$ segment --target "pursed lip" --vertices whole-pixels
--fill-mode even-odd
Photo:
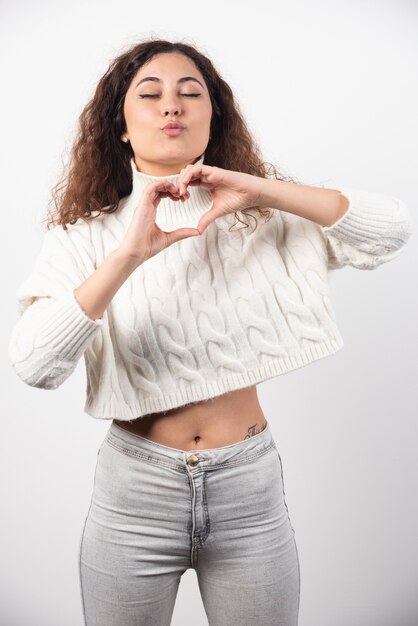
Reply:
[[[175,123],[171,122],[167,124],[162,128],[162,130],[170,128],[176,129],[182,129],[185,127],[181,124],[179,123]]]

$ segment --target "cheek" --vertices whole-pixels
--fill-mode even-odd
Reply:
[[[152,132],[152,130],[156,128],[158,131],[158,124],[155,117],[152,113],[148,111],[140,110],[137,109],[133,111],[132,110],[129,120],[131,127],[143,133]]]
[[[211,115],[210,111],[206,110],[200,110],[196,115],[194,122],[194,127],[196,131],[200,132],[201,135],[205,135],[209,132],[211,119]]]
[[[142,107],[138,101],[133,97],[129,98],[126,98],[123,109],[126,122],[126,124],[132,128],[144,130],[147,125],[149,126],[151,117],[150,112],[146,110],[146,108]]]

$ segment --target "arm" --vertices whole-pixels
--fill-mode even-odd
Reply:
[[[111,253],[92,275],[74,290],[74,296],[85,314],[94,320],[101,317],[116,293],[123,284],[139,264],[131,259],[123,252],[120,247]]]
[[[409,211],[404,202],[400,199],[382,194],[344,186],[341,190],[326,189],[296,184],[278,180],[262,179],[261,201],[263,206],[280,209],[310,220],[318,224],[327,249],[329,268],[334,269],[349,265],[361,269],[373,269],[399,255],[412,233],[412,228]]]
[[[261,183],[260,200],[260,205],[266,207],[279,209],[310,220],[315,222],[324,227],[334,224],[347,210],[349,206],[349,201],[340,191],[332,189],[319,188],[312,186],[296,184],[274,179],[260,179]]]
[[[20,318],[12,329],[8,347],[9,360],[20,378],[28,385],[46,389],[55,389],[65,381],[74,370],[81,356],[94,339],[104,322],[100,317],[116,292],[137,265],[128,257],[115,249],[96,270],[94,264],[95,254],[87,233],[82,230],[89,227],[84,224],[71,234],[58,227],[47,232],[33,270],[17,290]]]

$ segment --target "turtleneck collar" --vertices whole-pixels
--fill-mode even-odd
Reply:
[[[207,191],[198,186],[193,186],[189,185],[187,189],[190,195],[188,199],[184,201],[180,200],[179,201],[173,200],[169,197],[161,198],[156,210],[156,223],[162,229],[168,231],[183,227],[196,227],[201,216],[204,213],[212,206],[213,202],[211,194]],[[133,184],[131,194],[128,196],[125,207],[125,211],[130,209],[134,210],[137,207],[145,187],[150,183],[159,180],[168,180],[176,185],[179,174],[175,174],[166,176],[157,176],[146,174],[138,170],[133,156],[130,161],[132,169],[132,176]],[[196,162],[196,164],[204,163],[204,153]]]

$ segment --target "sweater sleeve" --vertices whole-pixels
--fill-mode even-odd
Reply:
[[[15,371],[22,381],[31,386],[46,389],[55,389],[63,383],[74,370],[80,358],[103,325],[103,318],[93,320],[82,309],[75,296],[74,291],[94,270],[94,253],[91,242],[82,228],[78,229],[69,227],[67,232],[61,227],[55,227],[45,233],[41,249],[31,272],[20,285],[16,293],[18,308],[18,319],[13,328],[8,343],[8,357]]]
[[[404,202],[397,198],[373,192],[356,189],[349,187],[343,187],[338,189],[349,201],[349,205],[345,213],[336,223],[327,227],[320,226],[322,233],[325,237],[328,256],[328,265],[330,269],[336,269],[348,265],[361,269],[371,270],[397,257],[402,251],[412,233],[412,229],[409,211]]]

